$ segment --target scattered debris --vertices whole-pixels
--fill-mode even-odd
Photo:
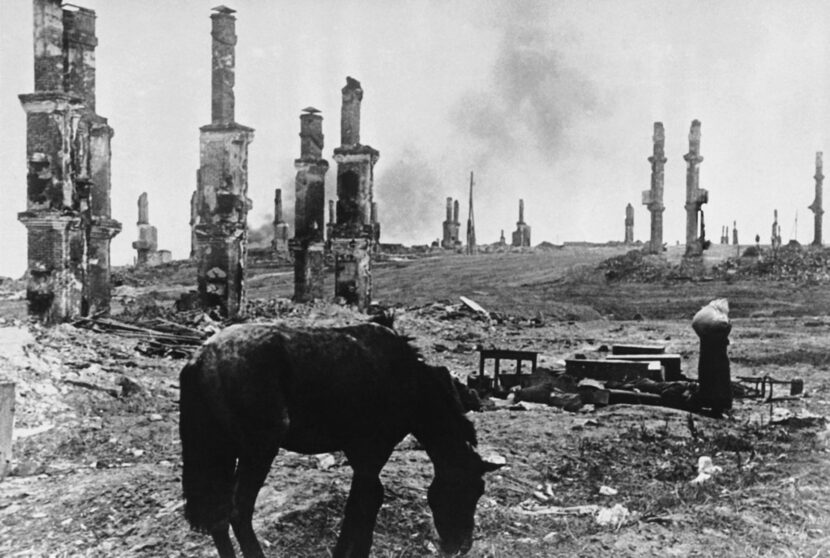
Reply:
[[[698,476],[689,482],[692,484],[702,484],[716,474],[722,472],[722,467],[714,465],[710,456],[701,456],[698,460]]]

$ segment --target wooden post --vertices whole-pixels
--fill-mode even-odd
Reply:
[[[0,381],[0,480],[4,479],[10,468],[12,453],[12,439],[14,412],[15,390],[15,383],[11,381]]]

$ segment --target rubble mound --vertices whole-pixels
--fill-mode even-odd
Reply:
[[[799,245],[791,243],[774,251],[767,249],[756,249],[757,257],[750,257],[746,251],[744,257],[738,258],[731,258],[713,269],[713,272],[734,278],[757,278],[779,280],[787,280],[810,283],[825,283],[830,282],[830,248],[805,248]]]
[[[604,274],[605,279],[609,281],[644,282],[650,282],[661,281],[672,277],[676,271],[664,258],[656,255],[648,255],[639,250],[631,250],[625,254],[604,260],[597,266],[597,270]]]

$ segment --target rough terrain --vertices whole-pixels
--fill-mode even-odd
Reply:
[[[804,378],[806,397],[769,404],[756,400],[738,400],[732,417],[720,421],[662,408],[621,405],[572,413],[526,403],[524,411],[501,405],[471,416],[478,430],[482,453],[504,456],[508,465],[488,478],[487,492],[479,504],[473,557],[552,556],[830,556],[830,434],[822,417],[830,414],[829,290],[819,282],[752,277],[700,281],[608,282],[595,265],[624,248],[554,250],[467,257],[452,255],[384,262],[375,272],[377,299],[395,309],[398,329],[413,337],[430,362],[445,364],[462,377],[478,368],[477,345],[540,351],[542,365],[555,366],[561,359],[614,342],[660,342],[684,356],[684,373],[696,375],[698,341],[690,326],[691,315],[704,303],[721,296],[729,297],[734,316],[730,350],[733,376],[769,374],[778,379]],[[0,483],[0,556],[214,557],[209,538],[189,531],[182,517],[177,411],[179,358],[145,356],[141,339],[66,325],[48,329],[26,324],[20,282],[4,282],[0,296],[0,372],[18,382],[13,474]],[[351,472],[341,455],[313,456],[280,453],[259,499],[254,524],[270,556],[328,556],[336,538]],[[385,469],[386,500],[377,523],[373,557],[437,556],[434,531],[425,498],[431,472],[429,461],[412,440],[404,440]],[[279,319],[298,324],[343,324],[365,318],[331,303],[297,307],[283,299],[291,293],[291,270],[284,268],[254,269],[248,284],[255,319]],[[175,319],[171,306],[195,275],[187,264],[177,263],[147,274],[121,270],[115,309],[123,318],[153,314]],[[701,484],[693,484],[699,456],[709,456],[723,471]],[[598,524],[595,506],[611,509],[617,503],[629,511],[607,525]],[[464,309],[457,296],[471,297],[494,314],[490,321]],[[217,327],[210,317],[187,316],[191,327]]]

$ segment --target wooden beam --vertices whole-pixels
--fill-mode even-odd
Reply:
[[[624,344],[615,345],[612,345],[611,354],[616,355],[639,354],[664,354],[666,347],[663,345],[646,345]]]

